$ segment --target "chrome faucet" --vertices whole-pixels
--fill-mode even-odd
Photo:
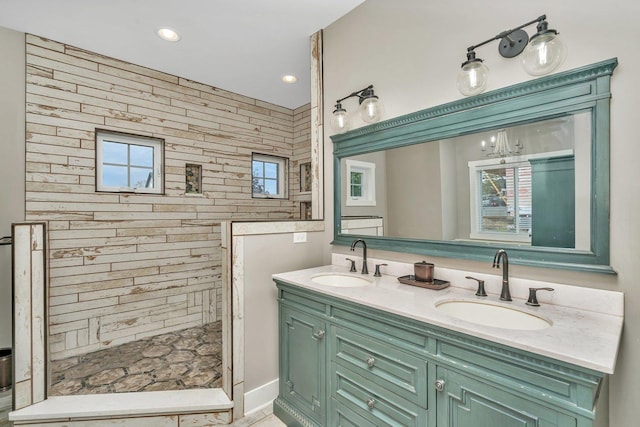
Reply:
[[[500,262],[502,258],[502,270],[503,274],[502,283],[502,288],[500,298],[500,300],[508,301],[512,301],[510,293],[509,285],[508,268],[508,256],[505,250],[501,249],[496,252],[494,257],[493,264],[493,268],[498,269],[500,268]]]
[[[366,242],[362,239],[357,239],[352,242],[351,247],[351,251],[355,251],[355,248],[358,243],[362,243],[363,249],[363,262],[361,274],[368,274],[367,259],[367,249]]]

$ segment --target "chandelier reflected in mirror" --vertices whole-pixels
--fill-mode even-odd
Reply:
[[[481,151],[486,152],[489,148],[490,150],[486,155],[491,158],[500,158],[502,159],[500,163],[505,163],[504,157],[507,157],[521,154],[524,147],[523,142],[522,144],[518,138],[512,148],[508,140],[506,129],[499,129],[496,136],[492,135],[489,140],[489,144],[484,140],[481,141]]]

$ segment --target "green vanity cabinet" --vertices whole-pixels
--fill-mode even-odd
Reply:
[[[304,425],[326,426],[326,321],[321,318],[303,311],[285,306],[280,309],[280,371],[279,394],[283,399],[289,410],[298,409],[298,417],[308,419],[309,423]]]
[[[513,427],[589,427],[593,425],[595,405],[604,374],[514,348],[327,295],[276,279],[279,295],[280,323],[280,394],[274,403],[274,413],[289,426],[342,426]]]
[[[439,367],[437,373],[439,391],[437,399],[437,425],[448,427],[478,427],[482,426],[509,427],[575,427],[579,425],[575,417],[522,397],[495,384],[491,384],[453,370]]]

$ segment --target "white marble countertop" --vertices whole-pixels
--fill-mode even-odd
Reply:
[[[465,276],[451,271],[436,270],[435,277],[450,276],[455,279],[442,278],[451,282],[451,287],[436,291],[402,284],[396,279],[403,274],[375,277],[371,274],[366,276],[356,273],[349,273],[347,268],[337,265],[329,265],[320,267],[277,274],[273,278],[328,295],[413,319],[422,322],[456,331],[600,372],[610,374],[614,372],[623,323],[622,307],[623,297],[622,293],[596,290],[567,285],[544,283],[543,286],[554,285],[553,297],[564,305],[553,304],[539,291],[540,308],[525,305],[525,300],[517,296],[526,295],[521,288],[531,285],[512,280],[512,302],[500,301],[497,294],[489,292],[496,287],[487,285],[488,297],[475,297],[475,289],[466,284],[457,288],[456,278]],[[478,300],[505,306],[532,314],[551,322],[551,327],[539,330],[517,330],[487,326],[458,319],[440,312],[436,308],[437,304],[451,299]],[[311,281],[312,276],[331,272],[365,277],[371,281],[370,285],[358,287],[336,287],[317,284]],[[596,298],[608,300],[611,313],[598,310],[598,305],[587,305],[587,310],[570,307],[571,295],[583,295],[585,291],[596,293],[581,300]],[[387,270],[402,269],[398,266],[388,266]]]

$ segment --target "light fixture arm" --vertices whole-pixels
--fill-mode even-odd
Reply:
[[[373,93],[373,85],[370,85],[360,90],[353,92],[350,94],[336,101],[336,105],[347,99],[352,97],[356,97],[357,96],[359,100],[359,104],[362,104],[363,100],[367,98],[374,96]]]
[[[546,20],[546,15],[542,15],[537,18],[512,29],[503,31],[497,35],[489,39],[475,45],[473,45],[467,48],[467,52],[471,52],[478,48],[496,40],[501,40],[507,44],[504,47],[502,42],[499,50],[502,56],[509,57],[517,56],[525,47],[529,39],[527,33],[521,30],[523,28],[537,22],[539,24]],[[518,39],[510,37],[515,33],[519,37]],[[526,36],[526,40],[522,41],[523,36]],[[516,50],[518,53],[513,54]]]

